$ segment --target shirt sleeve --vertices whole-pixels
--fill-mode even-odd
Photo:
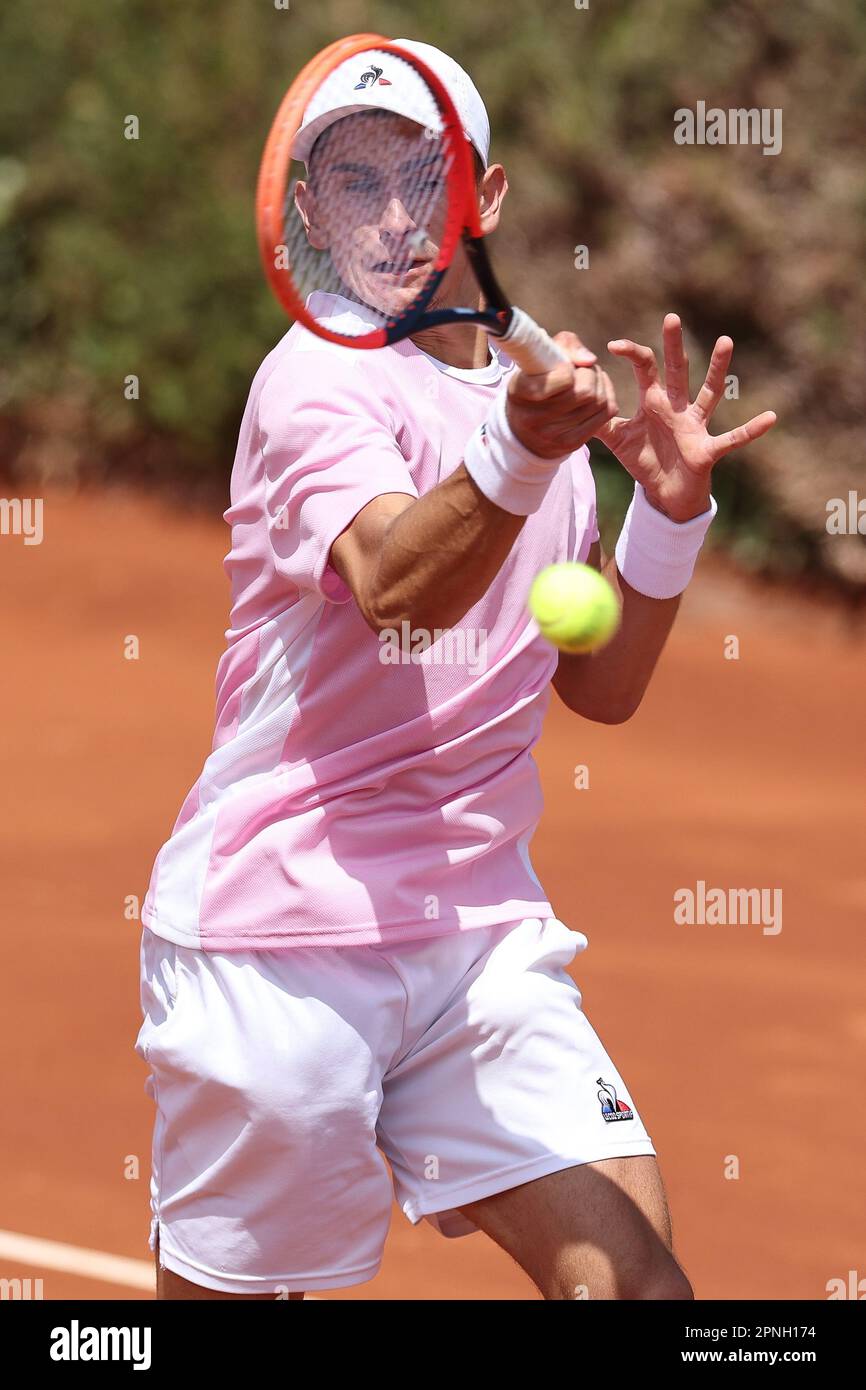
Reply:
[[[354,358],[326,351],[288,353],[264,386],[259,403],[259,432],[263,459],[266,517],[274,562],[279,573],[301,589],[313,589],[330,602],[347,602],[353,595],[330,563],[331,545],[364,506],[378,496],[390,493],[418,494],[396,439],[393,421],[382,395]]]

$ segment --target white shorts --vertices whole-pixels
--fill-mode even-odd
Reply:
[[[558,1170],[602,1159],[656,1152],[621,1078],[581,1009],[581,993],[564,969],[588,940],[556,920],[528,920],[404,944],[211,953],[176,945],[144,929],[141,949],[143,1022],[135,1048],[152,1070],[145,1087],[157,1104],[153,1149],[151,1249],[158,1231],[161,1263],[203,1287],[234,1293],[289,1292],[346,1286],[371,1279],[378,1271],[390,1217],[392,1189],[383,1153],[389,1162],[397,1198],[409,1221],[431,1220],[445,1236],[463,1235],[477,1229],[456,1208]]]

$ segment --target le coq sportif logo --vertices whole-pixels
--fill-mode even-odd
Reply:
[[[382,76],[383,69],[372,64],[362,75],[360,80],[356,85],[354,90],[363,90],[373,86],[377,83],[382,87],[392,85],[391,81]]]
[[[627,1104],[617,1098],[616,1091],[612,1084],[606,1082],[601,1078],[597,1078],[597,1084],[599,1088],[597,1095],[605,1122],[612,1122],[630,1120],[634,1118],[633,1112]]]

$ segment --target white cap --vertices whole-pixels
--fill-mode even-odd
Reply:
[[[442,127],[432,95],[426,85],[409,65],[398,60],[390,53],[369,48],[345,60],[332,71],[318,89],[308,107],[293,143],[292,156],[307,163],[314,142],[322,132],[344,116],[372,109],[389,110],[437,131]],[[449,55],[426,43],[401,39],[395,42],[422,60],[440,79],[450,95],[466,135],[487,167],[490,138],[489,119],[483,102],[470,77]]]

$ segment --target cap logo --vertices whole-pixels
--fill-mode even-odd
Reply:
[[[389,80],[382,77],[382,68],[373,65],[362,74],[360,81],[356,85],[354,90],[364,90],[374,85],[378,82],[380,86],[387,86],[393,84]]]

